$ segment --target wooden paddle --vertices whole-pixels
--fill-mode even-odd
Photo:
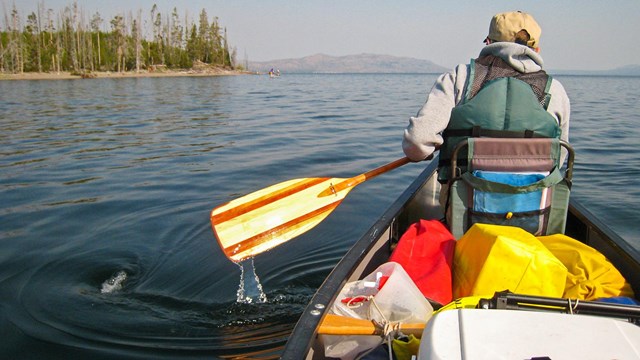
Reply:
[[[408,163],[409,159],[405,157],[351,178],[303,178],[286,181],[246,195],[215,208],[211,213],[211,222],[214,233],[225,255],[232,261],[237,262],[264,252],[285,242],[311,229],[327,217],[340,203],[353,187],[367,180]]]
[[[369,320],[351,318],[349,317],[331,314],[327,314],[321,323],[318,330],[318,334],[329,335],[383,335],[383,329]],[[418,338],[420,338],[426,325],[425,323],[400,323],[399,330],[406,335],[410,335],[412,334]]]

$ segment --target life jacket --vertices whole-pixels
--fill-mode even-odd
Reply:
[[[439,171],[438,180],[442,183],[449,181],[451,156],[454,148],[460,141],[469,137],[500,137],[515,138],[538,137],[560,138],[561,130],[555,117],[546,111],[551,97],[549,91],[552,78],[542,70],[531,73],[521,73],[515,70],[503,60],[496,56],[488,55],[471,61],[469,77],[465,91],[465,95],[460,104],[453,108],[449,123],[443,134],[444,142],[440,149]],[[466,159],[462,156],[457,160],[463,172],[466,167]]]

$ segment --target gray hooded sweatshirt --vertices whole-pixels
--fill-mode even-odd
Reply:
[[[453,70],[439,76],[428,95],[425,103],[415,117],[410,117],[409,125],[405,130],[402,144],[403,150],[407,157],[414,161],[420,161],[425,159],[433,153],[435,149],[443,143],[442,133],[448,125],[452,109],[462,101],[467,83],[470,65],[460,64]],[[523,73],[535,72],[543,69],[543,61],[538,53],[526,46],[508,42],[498,42],[485,46],[479,56],[492,55],[500,57],[516,70]],[[569,132],[570,102],[562,85],[557,80],[553,79],[549,90],[551,97],[547,111],[555,117],[562,131],[561,139],[568,142]]]

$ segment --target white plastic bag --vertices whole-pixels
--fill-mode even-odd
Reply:
[[[363,279],[346,284],[330,309],[330,313],[359,319],[374,320],[380,324],[400,322],[410,323],[427,322],[432,314],[433,308],[405,271],[402,266],[394,262],[387,262]],[[354,359],[381,344],[384,339],[380,336],[351,336],[323,335],[322,339],[325,347],[325,356],[339,358],[347,360]]]

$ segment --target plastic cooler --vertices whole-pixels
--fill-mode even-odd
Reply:
[[[433,317],[427,325],[422,335],[418,359],[547,359],[559,360],[564,359],[640,359],[640,327],[628,322],[611,318],[543,312],[500,310],[459,309],[441,312]]]

